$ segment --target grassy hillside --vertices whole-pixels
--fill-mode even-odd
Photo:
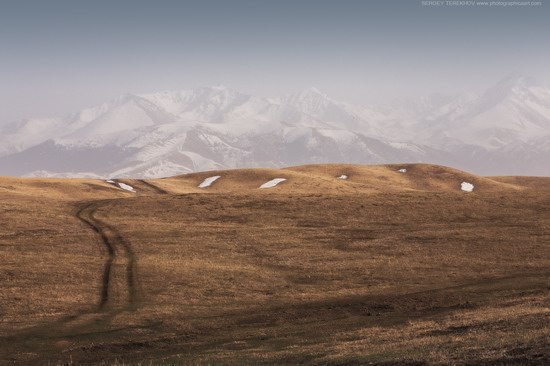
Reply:
[[[384,166],[316,165],[277,169],[249,169],[199,173],[152,181],[120,180],[136,189],[134,194],[104,181],[0,178],[0,336],[0,363],[11,364],[117,364],[385,364],[545,364],[550,362],[549,334],[550,195],[542,178],[530,178],[528,185],[515,178],[484,178],[441,166],[404,164]],[[274,188],[258,189],[260,185],[273,178],[288,179]],[[205,178],[221,175],[209,188],[196,188]],[[473,193],[459,190],[462,182],[474,183]]]
[[[460,184],[465,181],[473,184],[477,187],[475,192],[485,192],[509,189],[521,189],[520,186],[473,175],[465,172],[446,167],[424,164],[409,164],[368,166],[337,164],[299,166],[283,169],[240,169],[221,171],[212,171],[192,174],[171,178],[156,180],[155,184],[173,193],[216,192],[244,193],[248,194],[263,192],[257,189],[260,185],[274,178],[284,178],[288,180],[268,192],[271,193],[310,193],[314,192],[326,194],[376,193],[414,191],[446,191],[453,192],[460,191]],[[202,181],[210,176],[221,176],[208,190],[196,188]],[[336,179],[344,174],[348,179]],[[406,173],[399,172],[405,168]]]

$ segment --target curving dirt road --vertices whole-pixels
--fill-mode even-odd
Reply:
[[[137,289],[136,256],[131,245],[120,233],[115,227],[104,221],[96,217],[96,212],[99,208],[108,206],[120,199],[108,199],[83,203],[76,213],[76,217],[94,231],[101,240],[107,252],[107,257],[105,261],[102,277],[102,284],[99,302],[99,309],[103,309],[110,303],[113,279],[114,274],[113,269],[113,264],[119,259],[125,260],[126,264],[126,268],[125,272],[126,276],[127,305],[130,307],[136,306],[137,296]],[[116,180],[113,182],[118,183],[120,182],[128,184],[137,189],[137,192],[148,194],[169,194],[169,192],[145,180],[141,179],[132,181]]]
[[[151,190],[155,193],[160,194],[169,194],[169,192],[150,182],[142,179],[136,181],[140,183],[143,185],[143,186],[148,188]]]
[[[110,286],[113,274],[112,271],[113,262],[123,255],[126,262],[126,288],[128,295],[128,306],[134,306],[137,300],[136,271],[136,256],[129,242],[125,240],[116,228],[95,216],[97,209],[108,205],[115,200],[104,200],[88,203],[86,204],[77,211],[76,216],[79,219],[92,229],[100,238],[106,249],[108,256],[105,262],[102,280],[102,286],[99,304],[99,308],[101,309],[108,305],[110,300]]]

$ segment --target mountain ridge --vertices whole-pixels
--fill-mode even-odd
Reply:
[[[168,91],[138,95],[127,93],[100,105],[60,118],[44,118],[19,121],[3,126],[0,138],[0,175],[35,176],[87,176],[153,178],[203,170],[246,167],[277,167],[313,163],[352,163],[371,164],[394,163],[431,163],[448,165],[485,175],[525,174],[530,175],[550,175],[550,169],[545,163],[550,157],[550,90],[529,78],[511,74],[480,95],[467,93],[452,97],[434,94],[417,100],[378,106],[362,106],[336,100],[314,87],[276,98],[267,98],[250,95],[223,86],[203,87],[172,92]]]

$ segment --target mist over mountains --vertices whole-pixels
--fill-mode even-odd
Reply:
[[[281,98],[263,98],[245,94],[226,87],[206,87],[174,92],[163,92],[141,95],[126,94],[99,106],[60,118],[44,118],[23,120],[4,125],[0,130],[0,175],[86,177],[161,177],[211,169],[245,167],[278,167],[310,163],[358,163],[369,164],[407,162],[422,162],[449,165],[483,175],[550,175],[550,89],[527,77],[512,74],[478,95],[470,93],[454,96],[433,95],[413,100],[405,100],[379,105],[357,105],[335,100],[313,87]]]

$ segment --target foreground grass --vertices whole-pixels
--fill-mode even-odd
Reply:
[[[102,201],[92,215],[97,222],[109,223],[129,243],[136,258],[136,301],[129,304],[128,258],[123,247],[117,247],[109,278],[109,299],[104,307],[99,307],[107,253],[102,239],[74,216],[88,198],[66,198],[2,193],[0,246],[2,286],[0,301],[1,362],[8,364],[116,364],[120,365],[241,364],[487,364],[549,364],[550,356],[548,337],[550,320],[550,251],[548,240],[550,233],[550,192],[542,189],[499,189],[496,180],[492,189],[471,194],[453,191],[404,191],[356,192],[356,188],[294,193],[290,191],[123,195],[100,189]]]

